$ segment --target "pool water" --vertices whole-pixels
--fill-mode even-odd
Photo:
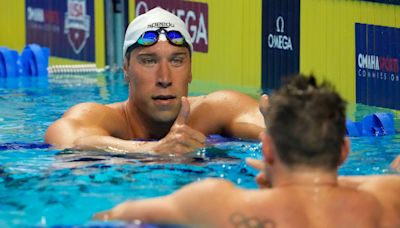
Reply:
[[[188,183],[211,177],[225,178],[244,188],[257,188],[253,178],[257,172],[245,164],[244,157],[261,158],[260,143],[255,141],[245,141],[212,136],[208,138],[208,146],[185,156],[168,156],[141,154],[113,154],[93,151],[53,150],[43,143],[43,136],[47,127],[69,107],[77,103],[89,101],[103,103],[115,102],[127,99],[127,86],[123,80],[122,74],[104,74],[94,75],[62,75],[45,78],[0,78],[0,227],[67,226],[79,225],[86,226],[105,224],[91,221],[91,216],[96,212],[108,209],[125,200],[146,198],[168,194]],[[388,166],[400,150],[400,134],[389,136],[351,138],[351,150],[350,157],[339,171],[344,175],[357,175],[395,173]],[[359,118],[382,109],[355,104],[349,116]]]

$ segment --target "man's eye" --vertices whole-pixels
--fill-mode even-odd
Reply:
[[[183,62],[183,58],[179,57],[176,57],[171,59],[171,63],[174,65],[181,65]]]
[[[155,64],[156,62],[157,61],[153,58],[143,58],[142,60],[141,58],[141,63],[144,64]]]

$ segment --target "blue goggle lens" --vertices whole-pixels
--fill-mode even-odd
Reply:
[[[159,36],[157,32],[151,31],[147,31],[149,32],[145,32],[138,40],[137,43],[144,46],[148,46],[153,44],[157,42],[158,40],[158,36]]]
[[[165,34],[168,41],[172,44],[178,46],[182,46],[185,44],[185,40],[182,34],[178,31],[173,30],[171,31],[167,31],[164,29],[159,29],[161,30],[153,31],[148,31],[142,34],[140,38],[138,39],[137,43],[144,46],[150,46],[156,43],[158,43],[157,42],[159,38],[159,34]]]
[[[174,44],[179,46],[184,45],[185,40],[183,36],[180,32],[176,31],[171,31],[167,32],[167,39]]]

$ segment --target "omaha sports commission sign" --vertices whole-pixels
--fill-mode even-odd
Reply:
[[[356,102],[371,105],[396,109],[400,109],[400,29],[389,27],[357,23],[355,26],[356,44],[356,54],[355,58],[356,70]]]

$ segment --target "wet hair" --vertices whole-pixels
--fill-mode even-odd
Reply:
[[[287,167],[292,168],[303,166],[321,168],[328,170],[336,169],[340,161],[341,149],[344,142],[345,130],[345,111],[346,103],[334,89],[332,85],[327,82],[318,85],[314,76],[309,76],[299,75],[294,77],[287,83],[278,90],[272,93],[269,99],[269,106],[266,113],[265,119],[267,128],[267,132],[271,137],[277,150],[278,155],[281,160]]]

